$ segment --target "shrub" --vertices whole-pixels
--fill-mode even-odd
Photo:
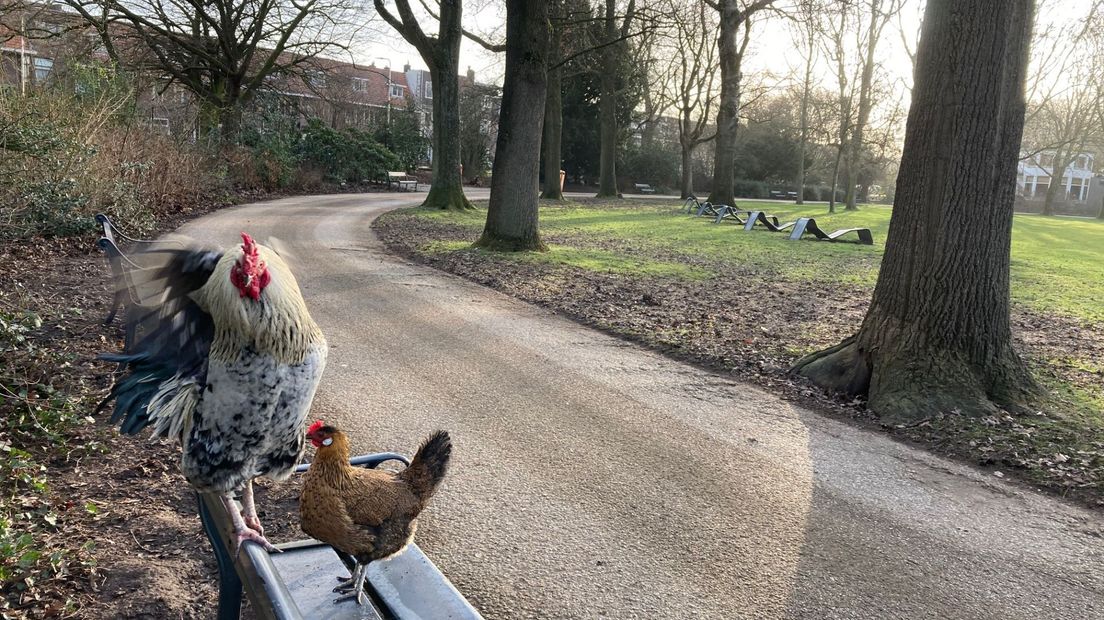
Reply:
[[[755,199],[764,199],[769,197],[769,188],[768,184],[762,181],[743,179],[736,179],[734,182],[734,193],[736,197]]]
[[[311,119],[297,148],[299,162],[306,166],[312,166],[324,172],[328,179],[339,182],[358,183],[368,181],[381,182],[386,180],[388,171],[397,169],[402,165],[396,156],[377,142],[366,132],[355,129],[340,131],[331,128],[317,119]]]

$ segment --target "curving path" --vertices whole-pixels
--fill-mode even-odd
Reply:
[[[291,198],[225,210],[187,225],[182,232],[224,247],[238,242],[237,232],[279,237],[292,252],[307,302],[331,343],[330,361],[315,407],[316,414],[351,431],[357,451],[410,450],[432,429],[449,429],[457,446],[451,475],[421,521],[419,543],[487,618],[807,618],[1104,619],[1104,518],[994,480],[989,476],[800,409],[755,387],[696,369],[455,277],[389,255],[368,227],[376,215],[419,198],[406,193]]]

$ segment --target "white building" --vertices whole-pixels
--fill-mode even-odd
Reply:
[[[1027,199],[1044,199],[1053,178],[1053,165],[1054,153],[1045,151],[1019,161],[1017,180],[1019,194]],[[1059,191],[1058,200],[1083,202],[1089,197],[1089,190],[1093,177],[1094,156],[1089,153],[1080,153],[1065,170],[1059,181],[1064,191]]]

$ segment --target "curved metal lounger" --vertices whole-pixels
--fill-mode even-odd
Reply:
[[[780,225],[777,216],[767,215],[761,211],[754,211],[749,214],[744,230],[747,231],[753,230],[757,222],[772,232],[783,232],[787,230],[795,224],[795,222]]]
[[[856,228],[840,229],[830,233],[826,233],[818,227],[814,218],[799,218],[793,225],[793,231],[788,239],[793,240],[798,240],[806,233],[814,234],[815,239],[835,242],[842,236],[849,233],[856,233],[858,238],[856,242],[866,245],[873,245],[873,239],[870,229],[866,228]]]
[[[746,221],[739,215],[746,212],[732,206],[726,205],[722,205],[718,211],[714,223],[718,224],[725,220],[732,220],[741,225],[745,225]]]

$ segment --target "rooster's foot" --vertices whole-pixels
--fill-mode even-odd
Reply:
[[[246,528],[236,533],[236,553],[240,553],[241,547],[245,541],[252,541],[260,545],[270,553],[274,552],[278,553],[283,551],[273,545],[261,534],[252,529]]]
[[[261,536],[264,537],[264,529],[260,522],[259,518],[256,516],[243,515],[244,522],[247,527]]]

